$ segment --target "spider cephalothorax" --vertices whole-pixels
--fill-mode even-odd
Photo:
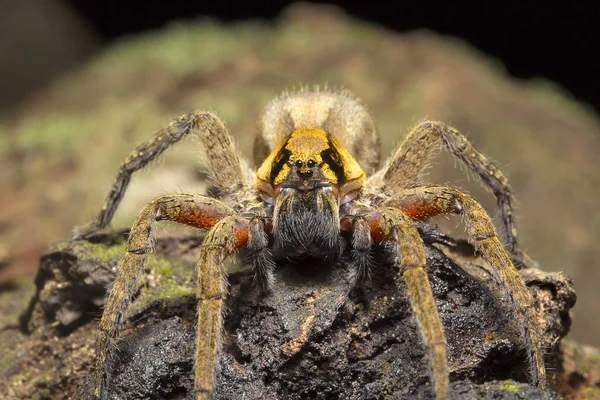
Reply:
[[[213,183],[223,195],[219,198],[189,194],[167,195],[156,199],[143,208],[129,235],[127,249],[104,309],[97,336],[94,382],[96,396],[101,397],[106,367],[112,340],[117,334],[126,309],[143,271],[152,225],[156,220],[170,220],[208,231],[201,248],[197,269],[198,329],[195,360],[195,394],[197,399],[208,399],[214,388],[215,372],[223,323],[223,303],[227,290],[224,260],[246,246],[258,286],[267,294],[273,284],[273,272],[278,259],[315,260],[332,265],[346,247],[351,247],[350,280],[353,284],[366,278],[373,262],[372,248],[385,244],[400,277],[404,281],[429,359],[432,383],[438,399],[450,399],[449,375],[445,337],[429,284],[422,240],[415,224],[441,214],[463,214],[469,237],[475,248],[492,267],[489,272],[492,278],[506,293],[519,324],[528,355],[532,383],[545,386],[545,369],[540,334],[532,299],[512,262],[526,265],[527,259],[518,249],[513,221],[509,187],[505,177],[455,129],[439,122],[426,121],[415,126],[384,166],[379,171],[379,139],[370,116],[362,104],[347,92],[301,90],[274,100],[264,111],[254,151],[258,169],[255,173],[241,160],[223,123],[212,113],[198,111],[179,117],[148,142],[141,145],[127,158],[97,220],[88,228],[95,229],[109,224],[133,172],[144,166],[171,145],[192,132],[198,133],[206,150]],[[430,159],[441,144],[479,177],[496,197],[506,235],[507,252],[487,214],[475,200],[453,187],[422,184],[420,178]],[[344,230],[351,238],[348,243],[342,238]]]
[[[276,257],[303,256],[319,257],[329,261],[337,259],[345,244],[340,235],[340,222],[339,213],[340,207],[348,204],[357,196],[366,176],[359,164],[335,138],[320,128],[301,128],[292,132],[267,158],[257,172],[257,188],[262,201],[274,205],[272,231],[274,238],[273,250]]]

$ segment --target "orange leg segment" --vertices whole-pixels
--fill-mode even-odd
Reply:
[[[187,195],[176,195],[166,196],[157,200],[159,211],[157,220],[169,220],[204,230],[209,230],[225,217],[236,215],[234,210],[217,200],[209,197],[198,195]],[[246,245],[248,241],[249,223],[244,220],[239,220],[237,229],[235,235],[238,241],[236,247],[240,248]]]

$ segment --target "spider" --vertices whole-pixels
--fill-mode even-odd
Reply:
[[[96,335],[94,383],[94,396],[100,398],[106,383],[105,371],[114,340],[121,327],[126,309],[144,269],[146,255],[151,249],[151,232],[154,221],[167,220],[208,231],[201,246],[197,270],[197,333],[194,386],[196,399],[208,399],[215,388],[215,372],[222,336],[224,298],[228,294],[224,260],[246,246],[257,286],[267,296],[274,282],[273,272],[279,259],[319,259],[334,264],[346,246],[342,231],[351,234],[350,282],[355,285],[367,278],[373,261],[373,246],[386,245],[394,249],[393,262],[406,287],[428,357],[433,389],[438,400],[451,398],[445,336],[429,283],[424,248],[416,224],[442,214],[462,214],[470,241],[481,256],[492,266],[492,280],[505,292],[519,325],[528,356],[531,382],[543,389],[546,384],[543,349],[533,300],[515,266],[527,265],[529,259],[518,249],[511,204],[511,194],[506,177],[457,130],[441,122],[424,121],[414,127],[383,167],[379,169],[379,137],[371,116],[361,101],[348,92],[304,88],[278,97],[266,107],[259,124],[259,134],[255,140],[254,157],[260,167],[255,172],[239,155],[223,122],[212,112],[197,111],[182,115],[137,148],[127,157],[97,219],[79,232],[79,237],[109,224],[133,173],[146,165],[171,145],[193,133],[199,136],[206,151],[211,180],[219,192],[218,198],[195,194],[177,194],[161,196],[144,206],[130,232],[126,252],[105,305]],[[500,240],[488,215],[474,199],[454,187],[423,184],[420,175],[441,146],[470,169],[496,197],[508,252]]]

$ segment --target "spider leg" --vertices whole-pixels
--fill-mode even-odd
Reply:
[[[494,282],[508,294],[515,313],[521,320],[522,333],[528,353],[532,383],[540,388],[544,388],[546,384],[546,375],[541,334],[537,324],[537,317],[533,299],[526,286],[498,238],[493,224],[484,209],[473,199],[455,188],[440,186],[432,186],[404,190],[383,203],[388,206],[399,207],[414,220],[424,220],[439,214],[460,214],[464,216],[467,230],[470,240],[476,249],[491,266],[490,272]]]
[[[75,238],[83,237],[90,232],[108,225],[111,221],[124,195],[131,178],[134,173],[148,164],[165,150],[191,133],[198,132],[207,153],[210,171],[219,171],[211,176],[217,187],[224,192],[231,194],[242,187],[245,183],[244,174],[241,163],[230,136],[223,122],[214,113],[203,111],[196,111],[181,116],[172,121],[167,127],[157,132],[152,139],[140,145],[128,155],[120,168],[116,178],[95,221],[83,227],[77,228],[74,234]]]
[[[383,175],[379,175],[376,179],[381,179],[380,184],[392,192],[396,192],[400,189],[416,187],[421,184],[420,180],[422,173],[429,165],[430,161],[442,145],[455,157],[473,171],[487,189],[492,192],[496,199],[502,223],[502,230],[510,253],[518,266],[530,267],[535,266],[535,262],[519,249],[513,213],[511,190],[506,177],[496,166],[473,146],[461,132],[441,122],[433,121],[424,121],[413,128],[404,140],[384,169]]]
[[[424,248],[417,229],[412,219],[403,213],[401,209],[393,207],[381,207],[355,220],[353,229],[364,229],[368,227],[374,241],[392,241],[397,249],[395,263],[398,267],[401,277],[406,281],[409,298],[424,340],[430,364],[432,382],[437,400],[450,399],[449,371],[446,350],[446,340],[431,288],[426,269],[426,258]]]
[[[96,337],[94,371],[93,381],[95,398],[100,398],[109,354],[114,346],[114,340],[123,323],[124,315],[130,300],[137,290],[139,278],[143,273],[146,255],[151,249],[151,230],[153,222],[157,220],[168,220],[208,230],[220,221],[235,214],[233,210],[215,199],[198,195],[167,195],[154,200],[143,208],[139,215],[130,232],[125,256],[119,266],[116,277],[105,305],[103,314],[99,324]],[[244,232],[240,230],[238,241],[244,242]]]
[[[194,389],[197,400],[208,400],[214,388],[215,375],[217,363],[217,358],[221,343],[223,322],[223,304],[227,291],[226,274],[224,268],[224,261],[226,257],[233,254],[248,242],[249,227],[248,220],[235,216],[225,218],[216,224],[207,235],[201,247],[199,260],[197,268],[198,274],[197,289],[198,307],[197,336],[195,360],[195,376]]]
[[[263,294],[270,292],[274,282],[273,272],[276,266],[273,259],[273,255],[269,247],[269,239],[265,227],[265,222],[259,217],[255,217],[250,221],[249,228],[248,248],[250,252],[250,260],[254,273],[254,280]]]
[[[363,282],[369,275],[371,265],[373,265],[373,257],[372,252],[373,242],[368,222],[362,217],[357,217],[353,219],[352,232],[352,260],[349,267],[349,280],[352,285],[355,285]]]

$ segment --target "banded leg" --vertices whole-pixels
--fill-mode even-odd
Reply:
[[[423,172],[429,165],[432,158],[439,150],[442,145],[455,157],[473,171],[487,189],[492,192],[496,199],[502,223],[502,231],[510,253],[519,266],[523,265],[527,267],[536,265],[529,257],[518,248],[517,233],[514,222],[511,190],[506,177],[494,164],[470,144],[464,135],[454,128],[438,121],[425,121],[414,127],[404,140],[388,164],[383,177],[383,184],[393,192],[397,192],[399,188],[412,188],[421,184],[420,179]]]
[[[124,195],[132,175],[137,171],[147,165],[154,159],[168,148],[190,134],[195,132],[199,134],[207,154],[210,170],[219,172],[211,177],[219,189],[226,193],[230,193],[240,188],[245,182],[241,164],[231,137],[222,121],[213,113],[201,111],[197,111],[181,116],[174,120],[165,128],[161,130],[150,140],[141,144],[129,154],[120,168],[116,178],[95,221],[85,226],[75,229],[74,237],[82,237],[91,231],[107,226],[111,221]]]
[[[475,200],[454,188],[439,186],[406,189],[385,202],[386,206],[399,207],[414,220],[423,220],[439,214],[463,214],[470,240],[475,248],[492,267],[490,271],[493,280],[509,297],[514,313],[519,317],[522,333],[530,362],[531,383],[543,389],[546,384],[546,375],[541,334],[537,324],[537,317],[532,297],[497,236],[494,226],[486,212]]]
[[[197,268],[198,276],[197,286],[198,312],[195,363],[195,375],[194,388],[196,400],[208,400],[215,386],[215,377],[219,352],[221,345],[223,322],[223,304],[227,291],[227,284],[224,263],[225,258],[233,254],[248,242],[249,227],[248,220],[238,217],[231,216],[225,218],[216,224],[207,235],[200,249],[200,256]]]
[[[114,339],[120,330],[128,304],[139,287],[139,279],[143,272],[147,253],[151,251],[151,230],[153,222],[160,219],[173,221],[204,229],[208,229],[215,225],[221,219],[234,214],[233,210],[214,199],[198,195],[171,195],[159,198],[150,203],[143,208],[129,235],[126,254],[120,264],[116,277],[105,305],[103,314],[99,324],[96,339],[93,381],[94,385],[94,396],[100,399],[103,386],[107,363],[110,352],[114,346]]]
[[[431,370],[431,378],[437,400],[450,400],[449,370],[447,362],[446,342],[444,333],[431,288],[426,269],[426,257],[421,238],[413,221],[398,208],[382,207],[368,214],[364,217],[370,227],[373,240],[394,240],[398,249],[398,256],[396,260],[401,274],[406,283],[410,301],[424,340]]]

